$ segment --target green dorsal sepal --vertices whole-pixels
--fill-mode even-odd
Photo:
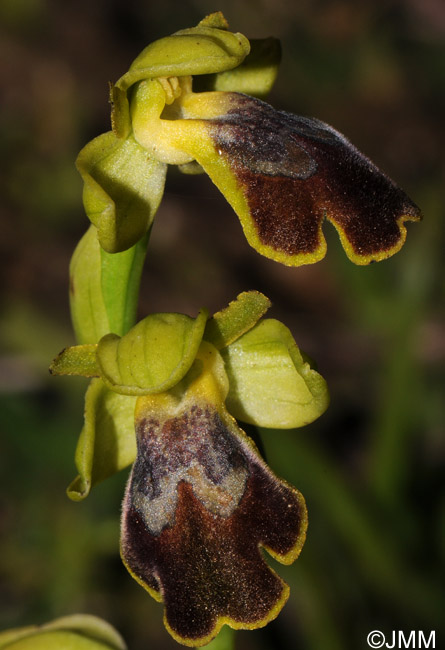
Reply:
[[[182,30],[170,36],[158,40],[147,46],[133,62],[128,71],[116,83],[112,90],[112,99],[113,109],[112,118],[113,130],[119,138],[126,138],[131,131],[127,90],[134,84],[141,80],[162,77],[176,77],[216,73],[234,68],[240,64],[251,50],[248,39],[241,34],[227,31],[225,20],[221,16],[214,20],[209,16],[196,27]]]
[[[122,337],[112,334],[105,335],[98,344],[97,357],[102,379],[111,390],[124,395],[142,395],[166,391],[179,382],[189,370],[194,360],[203,336],[208,314],[206,310],[202,309],[195,320],[183,314],[163,313],[149,315]]]

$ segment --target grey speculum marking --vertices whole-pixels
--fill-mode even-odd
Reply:
[[[210,409],[193,406],[188,413],[162,421],[149,417],[137,425],[138,452],[132,474],[130,491],[132,504],[142,517],[147,528],[154,535],[159,535],[166,526],[174,526],[178,501],[178,485],[183,480],[191,485],[195,495],[212,515],[228,518],[234,511],[243,497],[248,477],[247,460],[236,437],[227,429],[216,411]]]
[[[231,159],[254,172],[270,176],[281,176],[303,180],[313,175],[317,170],[317,163],[304,147],[301,141],[302,137],[324,143],[337,145],[344,141],[344,137],[328,125],[316,119],[297,116],[283,111],[277,111],[264,102],[234,92],[233,108],[223,117],[212,120],[217,126],[213,134],[216,146],[229,154]]]

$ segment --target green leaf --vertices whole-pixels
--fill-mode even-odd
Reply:
[[[136,456],[136,444],[134,430],[134,411],[136,398],[120,395],[108,389],[100,379],[93,379],[90,384],[85,397],[85,404],[84,425],[79,438],[75,456],[75,463],[79,474],[67,489],[68,496],[73,500],[78,501],[88,496],[91,487],[131,464]]]
[[[121,338],[112,334],[103,337],[99,343],[97,351],[97,358],[103,380],[110,389],[125,395],[141,395],[164,392],[179,382],[191,367],[202,339],[207,318],[207,311],[201,310],[196,320],[181,314],[152,314],[140,322]]]
[[[78,614],[57,619],[45,625],[13,629],[0,633],[0,649],[18,650],[126,650],[126,645],[122,638],[112,626],[95,616]]]
[[[112,91],[113,111],[113,129],[118,137],[126,137],[131,131],[127,91],[131,85],[141,80],[159,77],[172,77],[215,73],[234,68],[240,64],[249,52],[250,48],[249,41],[242,34],[229,32],[223,29],[213,27],[211,22],[203,23],[193,28],[182,30],[170,36],[158,40],[148,45],[134,61],[127,73],[122,76],[115,85]]]
[[[99,377],[100,373],[96,358],[96,344],[88,344],[65,348],[53,361],[49,369],[51,374],[56,375],[78,375],[88,377]]]
[[[229,393],[226,402],[228,409],[235,418],[258,426],[278,428],[291,428],[303,426],[318,418],[327,408],[329,399],[327,387],[323,378],[305,362],[289,330],[277,320],[267,319],[260,322],[253,328],[226,348],[221,353],[225,362],[230,385]]]
[[[99,136],[87,144],[79,154],[76,164],[84,182],[83,200],[86,213],[93,224],[97,227],[99,241],[103,249],[110,253],[117,253],[129,248],[145,235],[151,225],[162,197],[165,183],[166,166],[155,159],[129,135],[126,139],[119,139],[111,131]]]
[[[224,91],[239,92],[263,99],[267,97],[276,79],[281,58],[281,48],[279,39],[271,38],[250,40],[251,49],[249,54],[238,67],[197,79],[194,88],[196,92],[203,91]]]
[[[242,293],[224,309],[216,313],[207,323],[204,335],[204,339],[211,343],[219,350],[233,342],[255,325],[271,306],[270,300],[264,295],[256,291],[251,291]]]

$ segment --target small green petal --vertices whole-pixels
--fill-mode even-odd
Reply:
[[[199,26],[218,28],[224,30],[228,30],[229,26],[228,22],[221,11],[217,11],[219,12],[214,12],[208,15],[198,23],[198,27]]]
[[[228,409],[235,418],[258,426],[273,428],[291,428],[303,426],[315,420],[327,409],[329,398],[325,380],[305,362],[289,330],[281,322],[271,319],[265,319],[221,352],[224,359],[230,384],[229,393],[226,402]]]
[[[30,626],[23,628],[17,628],[0,633],[0,649],[17,650],[65,650],[126,650],[126,645],[122,638],[114,628],[104,621],[94,616],[77,614],[60,618],[41,626]]]
[[[139,323],[122,338],[112,334],[103,337],[98,345],[97,358],[103,380],[112,390],[125,395],[142,395],[166,391],[180,381],[191,367],[202,339],[208,314],[205,310],[201,310],[196,320],[181,314],[152,314]]]
[[[256,291],[251,291],[242,293],[224,309],[214,314],[213,318],[208,321],[205,330],[204,339],[211,343],[219,350],[227,346],[253,327],[271,306],[270,300],[264,295]]]
[[[120,395],[108,389],[100,379],[93,379],[90,384],[85,397],[85,417],[84,425],[79,438],[75,456],[75,463],[79,474],[67,489],[68,496],[73,500],[78,501],[88,496],[91,487],[131,464],[134,460],[136,453],[136,446],[134,430],[134,411],[136,398]]]
[[[139,81],[159,77],[176,77],[216,73],[234,68],[240,64],[249,52],[250,48],[249,42],[246,37],[239,33],[234,33],[210,26],[208,22],[193,28],[182,30],[170,36],[158,40],[148,45],[134,61],[127,73],[122,76],[115,85],[112,91],[113,111],[113,131],[120,137],[126,137],[130,132],[131,128],[130,123],[127,91],[130,86]]]
[[[194,86],[194,91],[226,91],[239,92],[263,99],[269,94],[275,82],[278,73],[278,69],[281,59],[281,48],[279,39],[271,38],[250,40],[251,49],[249,54],[239,66],[233,69],[196,79]]]
[[[88,344],[65,348],[53,361],[49,369],[51,374],[56,375],[78,375],[86,377],[99,377],[100,373],[96,358],[96,344]]]
[[[99,136],[86,145],[79,154],[76,164],[84,182],[83,202],[88,217],[98,229],[99,242],[104,250],[110,253],[122,252],[134,245],[149,229],[162,197],[165,183],[166,166],[155,159],[130,136],[123,140],[116,137],[111,131]]]

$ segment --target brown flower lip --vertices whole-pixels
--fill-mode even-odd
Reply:
[[[420,219],[420,210],[403,191],[350,143],[342,134],[321,121],[276,110],[264,102],[238,93],[232,93],[229,110],[226,115],[212,120],[211,134],[216,148],[226,159],[246,199],[253,225],[260,243],[276,253],[285,264],[286,255],[291,265],[296,258],[316,261],[325,255],[325,241],[320,227],[325,218],[332,222],[338,231],[348,256],[356,263],[365,264],[387,258],[401,248],[406,236],[405,221],[416,221]]]
[[[278,614],[288,597],[288,587],[265,563],[259,548],[266,548],[279,562],[290,563],[298,556],[304,541],[307,522],[305,502],[299,492],[276,477],[258,455],[252,443],[231,419],[227,420],[210,405],[195,406],[187,412],[163,422],[156,418],[145,419],[137,424],[138,456],[128,483],[123,510],[121,551],[124,562],[134,577],[157,599],[165,602],[165,625],[174,638],[185,645],[195,646],[207,644],[225,623],[235,628],[255,628],[264,625]]]

